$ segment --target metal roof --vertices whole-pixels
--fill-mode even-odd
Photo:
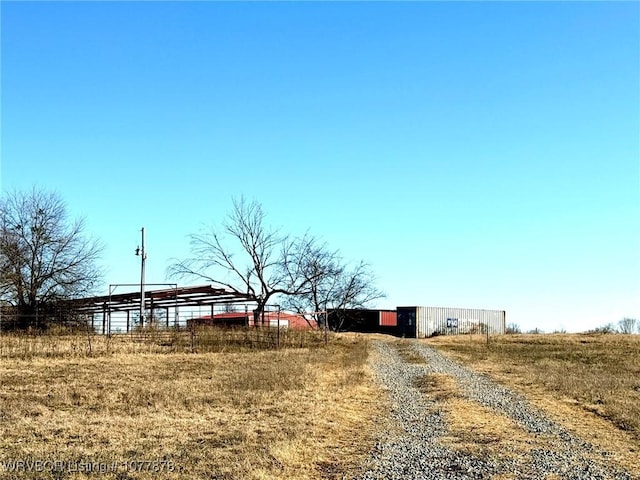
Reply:
[[[242,302],[251,302],[256,300],[252,295],[239,293],[207,285],[202,286],[180,287],[145,291],[145,304],[150,308],[183,307],[209,305],[221,303]],[[123,293],[83,298],[70,301],[69,305],[72,309],[84,313],[95,313],[107,311],[128,311],[140,309],[140,291],[136,292]]]

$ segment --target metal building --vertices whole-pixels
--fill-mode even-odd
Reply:
[[[341,331],[349,331],[365,333],[377,333],[375,332],[396,334],[397,323],[395,310],[365,309],[329,309],[328,312],[329,325],[332,330]]]
[[[504,334],[506,327],[506,312],[502,310],[494,310],[436,307],[423,307],[414,306],[410,307],[397,307],[397,329],[400,336],[415,338],[425,338],[437,335],[449,335],[475,333]]]

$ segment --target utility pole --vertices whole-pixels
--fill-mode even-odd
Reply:
[[[141,294],[140,303],[140,326],[144,327],[145,298],[145,263],[146,259],[145,240],[145,230],[143,226],[141,230],[142,237],[142,241],[141,246],[137,247],[135,254],[141,257],[141,273],[140,290]]]

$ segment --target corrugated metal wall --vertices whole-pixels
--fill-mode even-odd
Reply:
[[[397,307],[398,329],[400,334],[407,337],[425,338],[435,335],[449,335],[475,333],[487,333],[487,328],[489,334],[505,334],[506,314],[503,310],[466,309],[462,308],[435,307]]]

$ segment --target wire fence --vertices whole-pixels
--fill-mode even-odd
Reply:
[[[90,323],[90,317],[71,311],[60,310],[56,311],[38,312],[30,314],[24,314],[8,313],[0,311],[0,333],[15,332],[28,332],[32,333],[63,329],[68,330],[85,330]]]
[[[164,354],[184,353],[239,352],[293,348],[317,348],[326,345],[327,339],[322,331],[314,330],[277,330],[270,327],[205,327],[188,329],[158,329],[152,328],[136,329],[129,333],[106,335],[95,334],[88,329],[57,327],[45,331],[25,331],[3,332],[0,336],[0,358],[56,358],[98,356],[125,353],[160,353]]]

